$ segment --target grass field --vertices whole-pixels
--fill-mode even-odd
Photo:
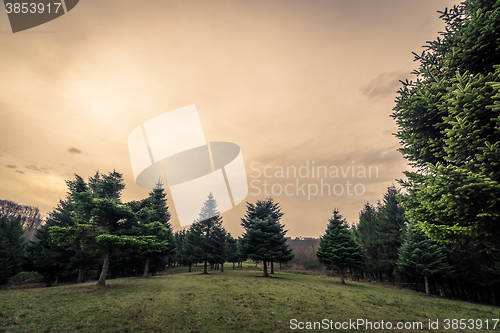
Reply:
[[[279,273],[273,278],[261,278],[262,272],[251,270],[230,270],[203,275],[198,272],[188,273],[186,268],[175,268],[160,276],[146,278],[128,278],[108,280],[105,288],[95,286],[95,281],[89,283],[42,288],[8,290],[0,291],[0,332],[288,332],[292,331],[290,321],[295,318],[299,322],[321,322],[324,318],[336,322],[345,322],[363,319],[378,322],[422,322],[423,332],[485,332],[486,319],[488,319],[489,331],[500,331],[500,324],[493,330],[493,318],[500,318],[500,308],[426,296],[422,294],[374,284],[348,281],[345,286],[336,278]],[[483,329],[444,329],[446,319],[482,319]],[[378,331],[406,332],[418,330],[401,329],[383,330],[367,329],[363,326],[356,329],[330,330],[337,332],[365,332]],[[439,320],[439,330],[428,330],[428,319]],[[307,332],[327,331],[317,328]]]

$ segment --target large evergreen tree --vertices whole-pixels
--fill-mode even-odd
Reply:
[[[263,261],[264,269],[264,277],[269,277],[267,266],[267,262],[285,262],[293,259],[294,257],[286,242],[284,226],[280,224],[269,215],[264,221],[258,218],[251,220],[249,225],[252,225],[245,232],[243,236],[242,242],[245,254],[251,259],[257,261]]]
[[[50,225],[46,224],[37,230],[34,241],[32,241],[27,249],[27,269],[36,271],[43,276],[43,279],[47,287],[51,287],[52,283],[56,280],[58,275],[67,270],[71,267],[71,261],[75,254],[71,247],[67,246],[67,244],[56,243],[53,239],[50,232]]]
[[[189,230],[190,236],[188,236],[188,251],[193,255],[192,259],[196,259],[201,250],[203,254],[202,260],[204,263],[204,274],[208,274],[207,265],[209,263],[223,263],[225,260],[224,254],[225,250],[226,235],[227,233],[222,225],[222,217],[221,217],[217,207],[217,203],[211,192],[200,211],[198,219],[192,224]]]
[[[85,273],[90,266],[94,266],[99,255],[96,250],[83,241],[87,234],[83,233],[74,233],[72,237],[57,244],[43,244],[48,241],[52,242],[53,238],[48,235],[38,235],[37,240],[38,244],[34,247],[41,247],[45,251],[54,251],[58,253],[47,253],[47,255],[53,259],[48,261],[49,265],[48,270],[50,272],[51,261],[57,258],[58,264],[60,268],[59,274],[64,270],[69,270],[73,268],[78,269],[78,274],[77,283],[85,282]],[[72,197],[70,192],[64,200],[60,200],[59,204],[49,214],[45,224],[44,229],[41,233],[49,231],[50,227],[74,228],[76,223],[75,219],[75,202]],[[43,260],[37,260],[37,266],[39,270],[45,270]],[[46,277],[50,280],[51,276],[46,273]],[[45,281],[49,284],[51,282]]]
[[[150,261],[166,264],[166,256],[176,253],[176,242],[169,223],[170,217],[166,203],[166,196],[163,184],[159,181],[150,193],[149,191],[149,196],[139,202],[129,202],[128,205],[136,215],[139,222],[135,229],[135,235],[140,236],[143,244],[135,249],[144,260],[144,266],[143,277],[147,277],[149,273]]]
[[[21,217],[11,218],[0,215],[0,285],[7,283],[9,278],[21,271],[24,257],[24,240],[23,235],[24,231],[22,226]]]
[[[381,234],[377,232],[379,224],[379,212],[376,207],[366,203],[362,210],[360,211],[358,224],[354,229],[354,234],[356,239],[362,246],[366,260],[366,268],[370,274],[375,274],[380,273],[379,256],[380,252],[378,246]]]
[[[245,216],[240,220],[242,221],[241,225],[247,230],[253,228],[253,219],[258,218],[256,219],[265,220],[269,217],[279,224],[281,219],[284,214],[281,211],[279,204],[274,202],[274,198],[270,197],[262,200],[259,199],[255,204],[247,202],[247,208]],[[275,273],[274,272],[274,262],[286,262],[290,260],[290,254],[285,250],[282,256],[276,256],[276,259],[270,261],[271,267],[271,274]]]
[[[97,284],[104,287],[108,272],[111,255],[116,251],[144,246],[152,242],[150,236],[137,235],[137,217],[129,206],[121,203],[121,192],[125,186],[123,182],[122,175],[114,171],[107,174],[96,173],[87,183],[77,174],[75,181],[68,181],[67,183],[70,189],[71,197],[74,203],[73,225],[63,227],[55,226],[49,227],[50,235],[57,244],[63,246],[69,243],[79,243],[85,246],[89,246],[99,251],[103,258],[103,264],[101,274]]]
[[[333,214],[330,220],[325,233],[320,239],[319,247],[316,254],[319,261],[326,265],[327,269],[331,269],[338,268],[341,273],[341,283],[345,284],[344,274],[346,268],[354,268],[362,266],[364,263],[364,258],[361,246],[356,242],[353,235],[348,229],[347,221],[340,214],[338,210],[334,209]]]
[[[405,82],[399,91],[393,115],[399,127],[397,135],[402,145],[401,151],[414,167],[414,171],[406,172],[408,180],[402,183],[409,190],[404,202],[409,220],[423,230],[433,239],[442,242],[482,243],[492,248],[498,248],[500,237],[500,137],[500,25],[500,0],[467,0],[450,10],[446,9],[441,16],[446,24],[446,31],[442,33],[442,37],[429,43],[421,55],[415,55],[421,66],[414,72],[418,78],[413,82]]]
[[[200,229],[192,227],[187,231],[183,240],[182,247],[183,259],[187,264],[189,268],[189,272],[193,271],[192,270],[192,264],[204,261],[206,257],[203,247],[203,238],[201,233],[202,232],[198,233]]]
[[[363,247],[365,255],[367,259],[367,269],[369,273],[377,275],[381,281],[384,273],[385,273],[389,281],[394,282],[394,271],[398,257],[398,248],[402,245],[406,218],[403,208],[399,201],[400,190],[393,186],[390,186],[384,196],[382,201],[375,207],[367,203],[364,207],[359,216],[359,222],[356,228],[354,228],[354,233],[358,241]]]
[[[253,219],[257,218],[261,220],[265,220],[269,215],[274,221],[279,222],[282,216],[285,215],[281,211],[279,204],[275,202],[273,198],[270,197],[262,200],[259,199],[255,204],[247,202],[247,207],[245,216],[240,220],[242,221],[241,225],[246,229],[252,228]]]
[[[240,254],[238,250],[238,248],[237,239],[235,239],[228,233],[226,242],[227,246],[227,254],[226,259],[227,261],[232,263],[233,265],[233,271],[235,268],[235,263],[239,262],[240,260]]]
[[[406,220],[403,207],[398,200],[398,196],[401,191],[392,185],[384,195],[383,200],[378,210],[378,215],[376,231],[376,240],[375,245],[378,251],[378,268],[387,273],[389,281],[394,282],[393,272],[396,266],[396,262],[398,258],[398,250],[403,242],[404,233]]]
[[[426,295],[430,293],[429,288],[429,283],[428,278],[433,275],[442,274],[448,274],[452,273],[452,268],[448,263],[446,254],[444,249],[430,239],[424,234],[418,230],[416,230],[414,226],[410,225],[407,228],[404,242],[399,250],[399,257],[397,264],[400,271],[408,276],[424,278]]]

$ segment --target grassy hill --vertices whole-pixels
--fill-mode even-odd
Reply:
[[[198,272],[188,273],[186,268],[177,268],[168,271],[167,275],[148,278],[128,278],[108,280],[105,288],[96,287],[94,282],[45,288],[9,290],[0,291],[0,332],[287,332],[300,330],[291,330],[291,319],[297,319],[292,326],[301,322],[332,322],[333,331],[352,332],[385,331],[366,328],[365,323],[357,329],[335,329],[335,322],[346,322],[360,320],[370,320],[374,328],[377,324],[391,322],[394,328],[397,322],[422,322],[423,332],[484,332],[487,318],[490,332],[496,318],[500,318],[500,308],[430,297],[422,294],[374,284],[348,281],[348,285],[341,285],[337,278],[278,273],[273,278],[261,278],[261,272],[253,270],[229,270],[202,275]],[[471,329],[471,322],[465,322],[470,328],[460,329],[444,329],[446,319],[482,319],[483,330]],[[428,319],[439,320],[440,330],[428,330]],[[409,332],[418,330],[407,329],[392,329],[391,332]],[[310,332],[327,331],[317,327]],[[494,331],[500,330],[500,322]]]

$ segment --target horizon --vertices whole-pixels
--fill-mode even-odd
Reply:
[[[72,180],[75,173],[86,179],[99,171],[106,173],[113,170],[122,173],[126,183],[123,202],[145,198],[149,190],[138,187],[133,177],[127,145],[128,135],[139,125],[161,114],[195,103],[208,142],[231,142],[240,146],[246,169],[249,193],[242,203],[222,214],[225,228],[235,236],[241,234],[240,218],[245,214],[245,203],[265,198],[264,185],[285,214],[280,222],[286,225],[287,237],[319,237],[323,232],[333,209],[337,208],[350,224],[357,223],[358,215],[366,202],[376,205],[390,186],[396,183],[410,167],[398,151],[397,126],[391,115],[400,80],[411,79],[416,65],[412,52],[419,53],[426,41],[435,39],[445,26],[437,12],[461,1],[434,1],[404,2],[389,0],[375,2],[364,0],[353,3],[342,1],[225,1],[190,3],[180,1],[150,1],[146,7],[133,1],[114,1],[103,3],[81,2],[67,15],[27,31],[11,34],[6,13],[0,13],[2,85],[0,91],[0,104],[2,112],[0,156],[0,198],[24,205],[37,206],[45,217],[67,193],[65,180]],[[275,177],[278,167],[293,170],[314,162],[315,167],[338,168],[338,178]],[[181,230],[168,186],[167,199],[174,230]],[[378,171],[371,177],[358,177],[353,166]],[[263,170],[274,170],[270,179]]]

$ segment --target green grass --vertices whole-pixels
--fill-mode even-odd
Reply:
[[[202,275],[198,272],[188,273],[186,268],[175,268],[163,275],[147,279],[131,278],[108,280],[104,288],[97,287],[94,282],[45,288],[10,290],[0,291],[0,332],[289,332],[292,317],[302,322],[322,320],[345,321],[360,319],[375,321],[422,321],[426,329],[428,319],[439,319],[441,330],[432,330],[432,332],[480,332],[485,330],[443,330],[443,319],[487,319],[500,318],[500,308],[426,296],[422,294],[373,284],[348,281],[346,285],[341,285],[338,278],[276,273],[274,278],[261,278],[262,272],[251,270],[233,270],[228,266],[224,273],[212,272],[208,275]],[[394,332],[407,332],[408,330],[390,330]],[[357,332],[369,332],[360,328]],[[500,330],[500,323],[496,329]]]

